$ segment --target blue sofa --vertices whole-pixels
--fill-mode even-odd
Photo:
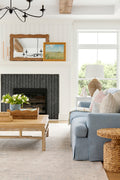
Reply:
[[[76,160],[80,160],[99,161],[103,161],[103,144],[108,141],[110,141],[110,139],[100,138],[102,137],[97,136],[97,130],[103,128],[120,128],[120,113],[108,113],[110,114],[95,113],[81,112],[76,110],[71,112],[70,113],[70,120],[71,128],[70,132],[71,136],[71,142],[73,154],[73,159]],[[87,107],[91,104],[87,102],[88,103],[83,102],[85,103],[81,103],[81,106]]]

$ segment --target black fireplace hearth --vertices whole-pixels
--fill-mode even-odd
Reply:
[[[7,93],[8,93],[11,95],[18,93],[23,93],[23,91],[26,96],[30,97],[30,106],[33,107],[39,107],[40,111],[40,113],[44,114],[48,114],[50,119],[58,119],[59,113],[59,75],[57,74],[2,74],[1,77],[1,96]],[[9,105],[4,103],[1,104],[1,109],[2,111],[6,111],[9,107]],[[26,107],[26,105],[23,106]],[[33,91],[34,88],[34,93]]]

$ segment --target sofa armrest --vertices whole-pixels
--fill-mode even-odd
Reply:
[[[100,114],[90,113],[92,114],[88,114],[88,119],[87,123],[88,129],[88,135],[89,151],[89,157],[90,161],[94,161],[98,160],[98,161],[103,159],[103,144],[108,141],[110,141],[110,139],[102,138],[98,136],[97,135],[97,130],[103,128],[120,128],[120,113],[111,113],[107,114],[99,113]]]
[[[86,138],[87,136],[87,132],[86,119],[88,118],[84,117],[80,117],[82,118],[75,118],[73,122],[72,120],[72,134],[79,138]]]
[[[78,107],[82,107],[89,108],[91,102],[87,102],[81,101],[78,105]]]

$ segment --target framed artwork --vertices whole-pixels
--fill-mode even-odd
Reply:
[[[43,61],[66,61],[66,43],[62,42],[63,43],[57,42],[45,42],[43,48]]]
[[[10,61],[43,61],[43,42],[49,42],[49,35],[47,34],[11,34],[10,37]]]

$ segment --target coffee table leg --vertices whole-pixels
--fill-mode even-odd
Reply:
[[[22,137],[22,130],[20,130],[19,133],[19,137]]]
[[[46,137],[49,137],[49,129],[48,127]]]
[[[46,139],[45,130],[42,130],[42,151],[45,151],[46,149]]]

